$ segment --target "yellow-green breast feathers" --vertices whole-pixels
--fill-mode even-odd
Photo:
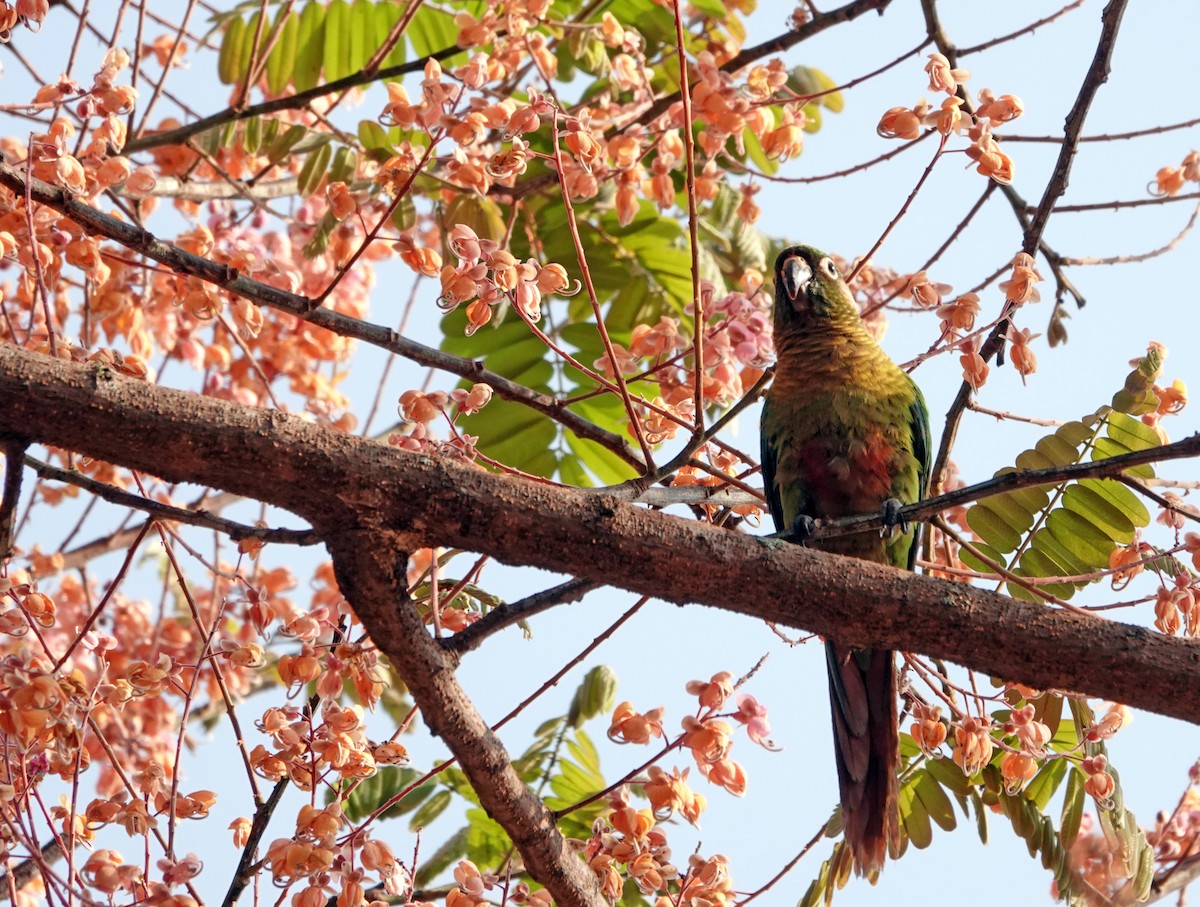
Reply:
[[[809,247],[799,246],[784,250],[776,264],[775,342],[777,357],[776,373],[762,413],[762,439],[765,485],[777,529],[790,529],[800,515],[816,518],[875,513],[888,498],[911,504],[924,495],[929,457],[928,420],[921,394],[907,374],[894,364],[863,325],[851,293],[831,257]],[[894,536],[889,544],[868,539],[864,537],[832,539],[820,547],[907,567],[912,542]]]

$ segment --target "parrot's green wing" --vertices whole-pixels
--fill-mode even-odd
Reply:
[[[773,423],[773,414],[769,397],[763,404],[760,423],[761,467],[765,497],[777,531],[782,530],[783,513],[779,490],[775,480],[777,457],[769,428]]]
[[[784,503],[780,488],[776,481],[776,472],[778,465],[778,446],[781,442],[776,432],[779,416],[769,396],[763,405],[760,423],[761,470],[766,500],[777,532],[791,532],[795,527],[786,522]],[[814,516],[809,494],[802,481],[797,478],[790,482],[785,490],[789,498],[788,505],[795,504],[793,521],[800,516]],[[793,495],[799,499],[793,501]]]
[[[908,382],[913,394],[913,398],[909,412],[909,420],[912,436],[913,454],[919,465],[919,499],[925,497],[929,490],[932,450],[932,442],[928,410],[922,392],[909,376]],[[917,554],[918,545],[914,543],[909,549],[907,568],[913,571]]]

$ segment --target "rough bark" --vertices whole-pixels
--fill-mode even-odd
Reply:
[[[483,552],[511,564],[536,566],[592,579],[680,604],[703,604],[832,636],[852,647],[878,646],[921,652],[1035,687],[1076,691],[1200,723],[1200,696],[1184,694],[1197,689],[1200,642],[1164,636],[1149,629],[1014,600],[984,590],[727,531],[625,504],[607,496],[506,478],[454,460],[407,453],[355,437],[328,431],[299,419],[128,380],[101,369],[58,362],[10,347],[0,347],[0,429],[179,481],[199,482],[277,505],[307,518],[323,537],[370,526],[385,527],[400,549],[443,544]]]

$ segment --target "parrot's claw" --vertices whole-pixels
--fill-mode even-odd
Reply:
[[[788,534],[789,540],[795,543],[801,544],[805,544],[812,535],[816,526],[816,522],[811,516],[804,514],[798,514],[795,519]]]
[[[888,498],[882,504],[880,510],[880,518],[883,524],[881,531],[881,537],[890,537],[898,527],[902,533],[908,533],[910,524],[901,515],[904,504],[896,498]]]
[[[790,529],[777,532],[767,536],[759,537],[772,542],[780,541],[804,545],[814,532],[818,522],[811,517],[803,514],[796,517]]]

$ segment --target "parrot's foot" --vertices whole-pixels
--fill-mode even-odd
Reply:
[[[907,533],[909,529],[909,523],[901,516],[901,510],[905,505],[899,500],[895,498],[888,498],[882,504],[880,510],[880,518],[883,524],[881,531],[881,537],[891,536],[898,527],[902,533]]]
[[[789,529],[780,531],[767,536],[761,536],[762,540],[772,542],[781,541],[796,544],[805,544],[815,530],[817,523],[812,517],[803,514],[796,517]]]
[[[790,529],[787,534],[789,541],[800,544],[805,544],[812,535],[816,526],[816,522],[812,517],[805,514],[799,514],[794,520]]]

